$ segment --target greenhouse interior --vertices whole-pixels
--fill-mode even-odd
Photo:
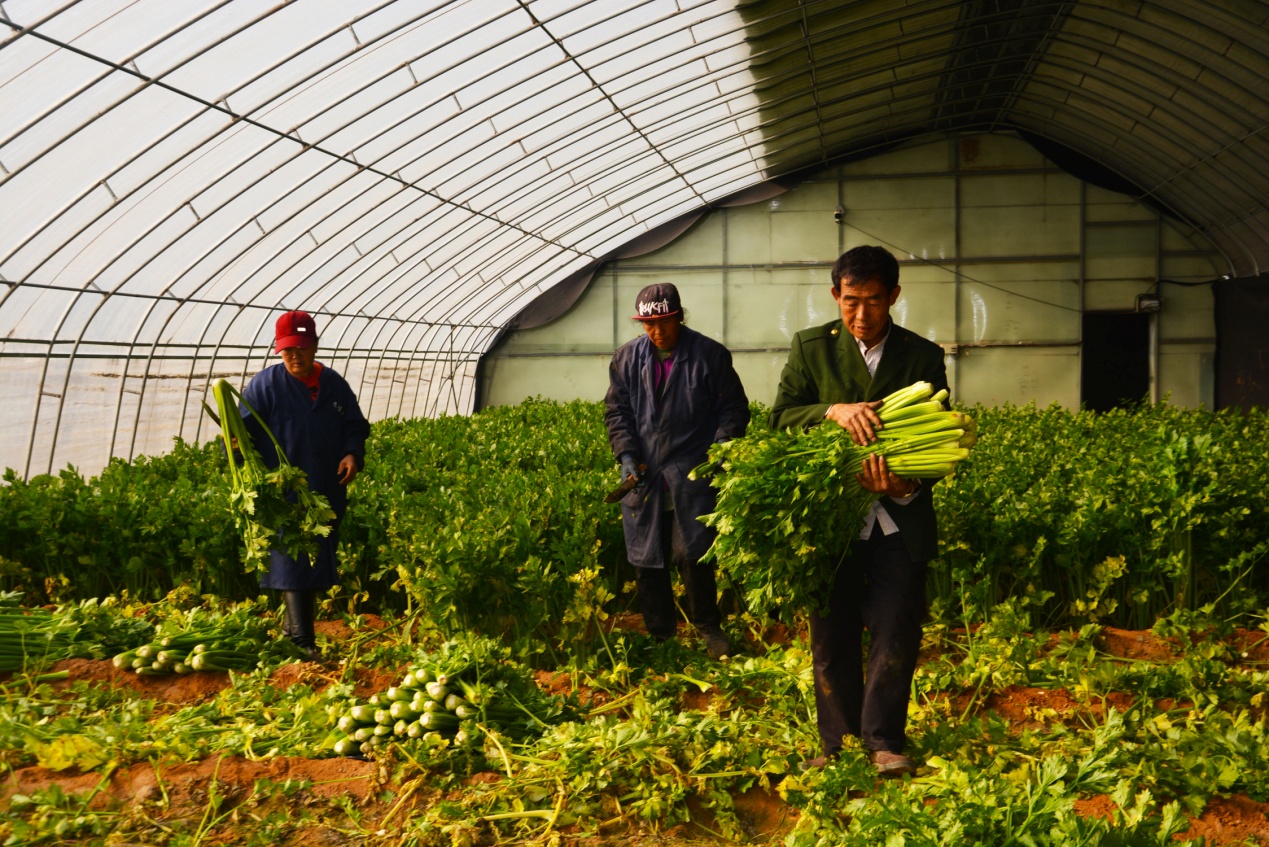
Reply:
[[[0,844],[615,845],[786,844],[1269,845],[1269,52],[1267,0],[0,0],[0,764]]]

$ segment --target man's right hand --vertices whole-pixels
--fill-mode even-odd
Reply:
[[[826,412],[825,418],[834,421],[849,432],[853,441],[858,445],[865,446],[876,441],[875,431],[883,426],[877,411],[883,403],[878,401],[849,404],[832,404]]]
[[[641,475],[638,469],[639,462],[633,454],[625,453],[620,457],[621,467],[621,475],[623,483],[632,476],[636,479],[640,479]]]

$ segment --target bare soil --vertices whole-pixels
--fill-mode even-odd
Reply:
[[[143,807],[163,797],[172,816],[196,819],[204,814],[213,789],[235,803],[247,800],[258,780],[302,780],[312,784],[284,802],[301,805],[340,800],[356,804],[364,822],[382,821],[386,816],[406,813],[411,805],[428,801],[419,795],[405,802],[379,789],[394,787],[374,762],[345,758],[313,760],[283,757],[257,761],[220,755],[197,763],[136,764],[113,771],[104,783],[101,773],[54,772],[35,766],[12,771],[0,786],[0,801],[54,784],[69,792],[98,792],[93,805],[132,804]],[[1019,729],[1101,713],[1107,708],[1125,709],[1134,702],[1131,693],[1113,693],[1101,703],[1080,703],[1066,691],[1016,686],[997,691],[973,706],[975,712],[994,712]],[[76,660],[59,663],[56,669],[68,671],[69,680],[87,680],[114,687],[126,687],[164,704],[180,705],[204,700],[229,684],[228,674],[206,672],[170,677],[140,677],[114,668],[109,661]],[[1200,816],[1192,817],[1185,838],[1203,837],[1207,845],[1269,844],[1269,805],[1238,794],[1213,798]],[[778,844],[796,821],[797,811],[783,803],[776,793],[756,788],[732,798],[749,843]],[[1147,633],[1107,629],[1097,645],[1107,653],[1125,658],[1167,661],[1178,655],[1179,644]],[[675,826],[654,839],[657,844],[680,845],[725,842],[710,834],[714,817],[697,802],[692,809],[695,824]],[[337,679],[334,670],[317,663],[297,663],[280,667],[270,679],[279,688],[302,682],[320,689]],[[1269,639],[1264,632],[1239,630],[1228,643],[1233,661],[1250,665],[1269,663]],[[396,683],[405,669],[355,671],[357,694],[362,697]],[[294,834],[286,844],[307,845],[354,843],[338,832],[318,827]],[[1109,797],[1097,796],[1078,800],[1076,810],[1083,815],[1110,818],[1114,806]],[[560,694],[573,693],[573,681],[567,673],[540,673],[535,677],[542,689]],[[616,832],[603,836],[606,843],[631,845],[650,843],[638,832]],[[710,695],[686,692],[680,704],[683,709],[708,708]],[[324,630],[334,641],[352,633],[339,630],[344,624],[323,623]],[[595,692],[576,691],[584,706],[604,702]],[[497,781],[501,776],[493,772],[471,775],[469,784]],[[636,615],[614,622],[618,628],[642,626]],[[783,631],[773,633],[776,639],[805,637]],[[564,844],[577,843],[566,829],[561,831]],[[223,834],[217,843],[233,843],[232,832]],[[1185,705],[1159,701],[1160,709]]]
[[[208,790],[214,780],[226,796],[242,798],[260,778],[282,783],[286,780],[310,780],[313,784],[308,790],[313,796],[329,798],[347,795],[359,801],[368,797],[379,769],[373,762],[343,758],[315,760],[283,757],[253,761],[234,756],[218,756],[198,762],[154,766],[149,763],[139,763],[114,771],[101,788],[93,805],[103,809],[112,799],[127,802],[154,800],[165,792],[172,808],[195,806],[200,813],[207,803]],[[98,772],[83,774],[29,767],[13,771],[0,789],[0,796],[6,798],[16,793],[28,794],[56,783],[69,792],[96,791],[104,779]]]

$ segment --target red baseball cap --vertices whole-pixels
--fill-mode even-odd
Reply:
[[[280,352],[285,349],[294,347],[309,348],[317,345],[318,338],[314,319],[306,312],[297,310],[284,313],[278,319],[275,326],[275,352]]]

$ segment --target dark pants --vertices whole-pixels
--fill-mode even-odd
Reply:
[[[684,585],[691,622],[702,631],[718,630],[721,623],[721,615],[717,602],[717,591],[714,568],[711,564],[687,561],[681,534],[673,515],[668,513],[662,516],[661,543],[665,562],[674,564]],[[671,567],[660,568],[635,567],[638,603],[648,633],[657,638],[669,638],[675,635],[679,616],[674,601],[671,577]]]
[[[883,536],[878,526],[868,541],[856,541],[839,569],[832,589],[827,615],[811,614],[810,627],[816,689],[817,722],[825,754],[839,752],[844,735],[858,736],[869,750],[902,753],[906,742],[905,727],[910,688],[918,657],[925,614],[925,584],[927,563],[912,560],[900,535]],[[866,683],[862,655],[862,631],[867,628],[870,638]]]

